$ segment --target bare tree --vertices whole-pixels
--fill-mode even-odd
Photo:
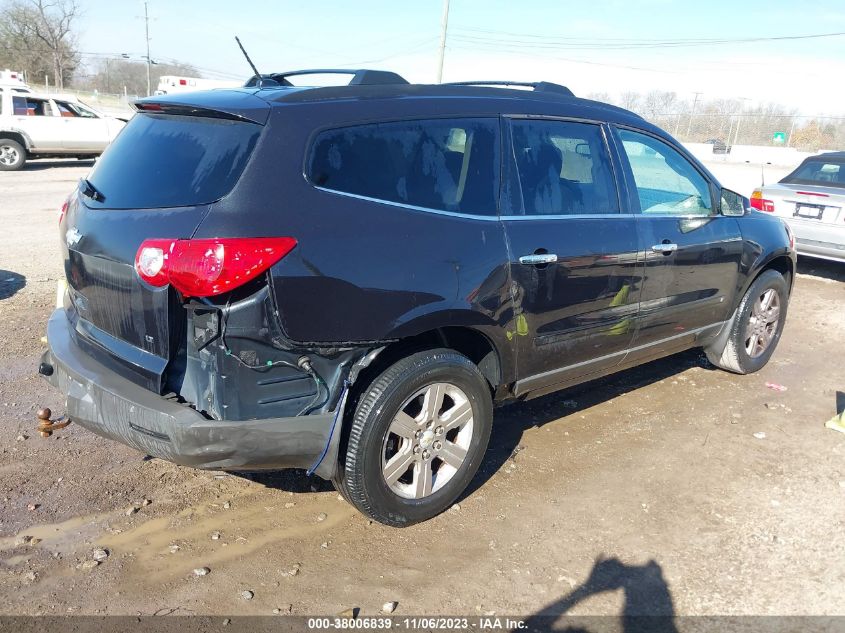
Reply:
[[[76,79],[75,83],[84,88],[107,93],[121,93],[125,89],[129,95],[146,95],[146,63],[120,59],[103,59],[95,66],[92,73],[86,77]],[[155,63],[152,67],[151,77],[154,88],[162,75],[174,75],[201,78],[202,74],[193,66],[175,63],[171,64]]]
[[[48,55],[55,83],[59,88],[63,88],[65,81],[70,78],[79,61],[74,34],[75,21],[79,16],[79,8],[76,0],[13,0],[5,5],[0,15],[0,38],[7,52],[15,52],[23,59],[29,59],[30,65],[41,56]],[[30,67],[25,69],[31,72],[36,69]]]
[[[631,91],[626,91],[621,94],[619,104],[622,108],[636,111],[638,108],[641,100],[641,96],[639,93]]]

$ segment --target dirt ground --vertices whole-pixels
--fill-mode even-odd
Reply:
[[[698,352],[689,352],[536,401],[497,410],[492,444],[481,472],[459,505],[432,521],[402,530],[370,523],[346,504],[328,484],[299,472],[238,476],[197,471],[149,458],[73,425],[45,440],[36,433],[35,409],[44,404],[61,413],[62,397],[34,374],[61,267],[57,255],[57,209],[90,163],[37,164],[22,172],[0,174],[0,476],[0,614],[272,614],[336,614],[351,607],[375,615],[386,601],[398,601],[397,614],[620,614],[845,614],[845,436],[822,427],[835,413],[836,390],[845,391],[845,266],[802,259],[784,335],[772,362],[760,373],[740,378],[711,368]],[[92,568],[93,549],[108,549],[109,557]],[[785,393],[766,388],[767,381],[787,386]],[[203,577],[192,572],[202,566],[211,571]]]

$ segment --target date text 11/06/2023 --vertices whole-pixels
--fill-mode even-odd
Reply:
[[[520,618],[488,616],[470,618],[466,617],[405,617],[401,618],[383,617],[368,617],[338,616],[336,617],[321,617],[307,618],[307,630],[385,630],[396,629],[432,631],[436,630],[449,631],[520,630],[526,628],[526,623]]]

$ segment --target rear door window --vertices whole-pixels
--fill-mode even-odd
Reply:
[[[52,112],[50,108],[47,100],[22,96],[13,96],[13,109],[14,115],[21,116],[52,116]]]
[[[217,118],[139,113],[134,116],[99,160],[88,179],[104,197],[103,202],[85,201],[95,207],[116,209],[177,207],[199,205],[214,202],[230,192],[242,173],[263,127],[252,123]]]
[[[600,125],[594,124],[548,120],[529,120],[517,119],[512,122],[513,145],[522,193],[524,215],[582,215],[620,213],[619,201],[609,154]]]
[[[429,209],[476,215],[497,215],[498,165],[498,119],[467,119],[400,121],[345,127],[322,132],[315,140],[307,166],[307,176],[314,185],[329,190],[366,197],[371,199]]]

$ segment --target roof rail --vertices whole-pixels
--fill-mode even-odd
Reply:
[[[529,87],[538,92],[546,92],[560,94],[568,96],[574,96],[573,92],[565,86],[549,82],[529,82],[507,81],[464,81],[462,82],[452,82],[443,85],[468,86],[491,86],[495,87],[499,86],[504,87],[516,86],[521,87]]]
[[[265,82],[269,80],[280,86],[293,86],[286,78],[297,76],[330,74],[353,75],[348,85],[373,85],[408,84],[409,82],[399,75],[393,72],[367,69],[310,69],[306,70],[298,70],[276,73],[263,74],[260,79],[263,86],[273,85]],[[254,75],[246,82],[245,87],[253,87],[258,84],[258,80]]]

